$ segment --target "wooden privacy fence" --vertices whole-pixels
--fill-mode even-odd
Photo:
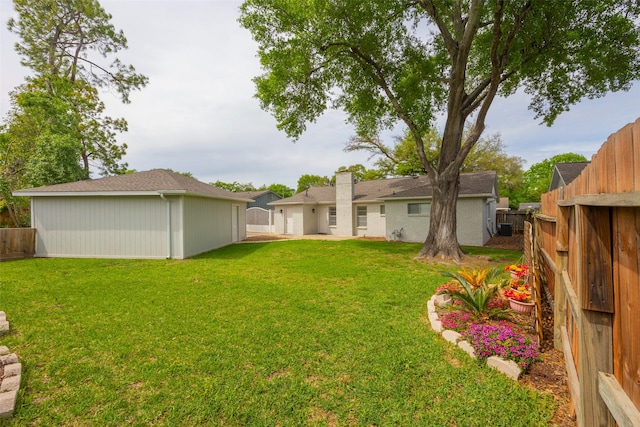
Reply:
[[[496,211],[496,224],[500,225],[506,223],[511,225],[513,233],[520,234],[524,233],[525,222],[531,215],[524,211]]]
[[[554,293],[554,341],[556,348],[564,350],[572,398],[579,426],[605,425],[640,426],[640,124],[640,118],[609,137],[578,178],[566,186],[542,195],[541,213],[536,218],[536,240],[539,274]]]
[[[35,252],[35,237],[36,229],[32,228],[0,228],[0,261],[20,259],[34,256]]]

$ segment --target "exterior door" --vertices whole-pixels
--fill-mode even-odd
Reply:
[[[293,211],[292,209],[287,209],[286,212],[285,234],[293,234],[294,230]]]

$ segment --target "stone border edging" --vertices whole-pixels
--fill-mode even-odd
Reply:
[[[16,354],[10,352],[6,346],[0,346],[0,364],[3,368],[2,377],[0,377],[0,419],[11,417],[15,409],[21,378],[21,370],[22,366]],[[6,316],[4,312],[0,311],[0,331],[4,332],[9,330],[9,325],[6,320]]]
[[[0,335],[9,331],[9,323],[6,319],[6,315],[4,311],[0,311]]]
[[[472,359],[476,359],[475,351],[469,342],[461,339],[461,334],[455,331],[444,329],[435,308],[436,294],[427,302],[428,310],[428,316],[432,329],[436,332],[441,334],[444,339],[457,346],[468,354]],[[490,356],[487,360],[487,365],[500,371],[510,378],[517,381],[522,373],[522,369],[513,360],[506,360],[497,356]]]

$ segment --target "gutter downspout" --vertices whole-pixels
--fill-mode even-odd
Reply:
[[[171,202],[167,199],[165,197],[164,193],[158,192],[160,198],[166,202],[167,202],[166,206],[167,206],[166,214],[167,218],[167,254],[166,258],[169,259],[171,258],[171,250],[172,240],[171,233],[172,235],[171,222]]]

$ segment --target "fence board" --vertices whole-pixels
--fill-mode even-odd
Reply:
[[[634,191],[640,191],[640,118],[635,124],[632,129],[633,150],[634,166]]]
[[[610,232],[611,220],[608,208],[590,207],[592,208],[581,208],[581,222],[580,237],[581,249],[578,261],[582,267],[580,273],[583,280],[580,280],[581,292],[578,293],[582,309],[613,313],[614,309],[614,298],[611,256],[605,256],[612,253]],[[593,257],[593,254],[600,254],[604,256]]]
[[[35,234],[36,230],[32,228],[2,228],[0,231],[0,261],[14,260],[29,257],[33,257],[35,253]]]
[[[616,302],[613,328],[614,332],[613,352],[614,356],[614,373],[622,387],[636,406],[640,409],[640,336],[638,332],[640,328],[640,284],[639,277],[640,271],[639,260],[640,252],[638,248],[640,241],[640,208],[618,208],[614,210],[613,223],[615,254],[614,265]]]
[[[616,164],[619,169],[623,171],[628,171],[632,173],[623,173],[617,174],[616,189],[616,193],[627,192],[633,191],[633,183],[634,177],[632,172],[633,170],[633,159],[634,161],[633,149],[631,137],[631,129],[629,125],[617,133],[616,134],[615,155],[616,153]]]

